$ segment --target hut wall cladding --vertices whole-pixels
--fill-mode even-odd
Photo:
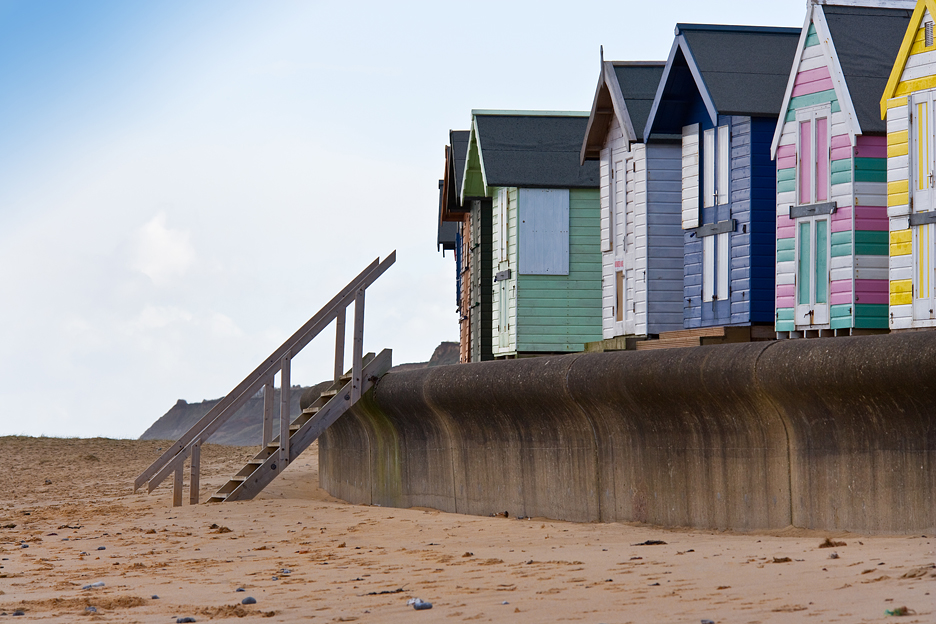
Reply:
[[[936,82],[936,46],[925,46],[925,23],[934,21],[932,14],[926,9],[916,33],[893,97],[886,101],[887,141],[887,212],[889,219],[889,290],[890,328],[895,330],[936,326],[936,321],[924,318],[914,319],[913,311],[914,283],[923,281],[918,273],[922,267],[914,253],[913,229],[908,217],[913,211],[911,202],[909,97],[918,90],[932,89]],[[923,225],[918,228],[932,229],[933,225]]]
[[[541,516],[570,521],[636,522],[707,529],[762,530],[788,527],[887,534],[931,533],[936,526],[936,333],[921,333],[738,344],[672,350],[564,355],[390,373],[320,439],[320,483],[333,495],[351,502],[403,507],[424,506],[451,512],[484,515],[507,510],[512,516]]]
[[[634,196],[638,223],[646,221],[647,259],[644,267],[637,266],[637,280],[644,280],[648,301],[646,311],[649,315],[645,317],[637,316],[646,325],[646,333],[653,334],[681,329],[683,324],[683,283],[684,265],[683,232],[681,226],[681,146],[677,144],[651,144],[646,145],[646,158],[645,169],[646,187],[643,194],[639,187]],[[637,173],[642,171],[638,162]]]
[[[601,340],[601,252],[598,244],[601,224],[599,189],[569,189],[569,275],[534,275],[520,274],[516,276],[514,331],[517,352],[570,352],[583,351],[585,342]],[[518,239],[511,226],[511,248]],[[516,215],[516,208],[511,208],[511,216]]]
[[[623,132],[615,114],[609,128],[605,146],[601,151],[599,160],[602,258],[602,337],[608,339],[624,334],[623,322],[616,322],[616,297],[617,293],[615,259],[621,244],[622,222],[632,221],[633,177],[626,177],[624,188],[616,187],[617,194],[625,195],[626,215],[620,215],[615,209],[617,205],[611,195],[611,169],[614,159],[624,159],[624,170],[645,159],[643,145],[635,144],[632,151],[628,151]],[[612,219],[614,219],[615,240],[612,248],[610,241]],[[625,292],[629,292],[635,287],[625,282]],[[638,320],[636,333],[641,335],[641,324]]]
[[[776,236],[773,205],[775,200],[776,171],[770,157],[770,145],[777,120],[773,118],[755,118],[744,116],[718,116],[718,126],[730,126],[730,200],[726,214],[737,221],[737,227],[730,235],[729,288],[729,303],[727,307],[716,305],[713,318],[703,318],[702,289],[703,241],[690,232],[685,232],[685,285],[684,326],[690,328],[723,325],[747,325],[753,323],[772,323],[774,319],[774,268]]]
[[[887,209],[886,136],[857,135],[854,145],[848,133],[847,120],[833,86],[832,61],[820,41],[814,25],[810,24],[809,31],[784,120],[784,125],[776,156],[777,182],[776,310],[775,327],[779,333],[805,328],[795,317],[797,252],[796,220],[789,217],[790,206],[801,204],[797,187],[798,131],[797,111],[823,105],[829,105],[830,164],[829,172],[831,187],[830,199],[838,204],[830,219],[829,296],[829,329],[887,328]]]

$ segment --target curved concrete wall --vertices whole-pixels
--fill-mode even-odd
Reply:
[[[423,506],[454,512],[485,515],[496,512],[579,521],[638,521],[661,525],[747,530],[790,526],[885,533],[932,531],[936,526],[936,463],[936,334],[930,333],[725,345],[661,351],[586,354],[458,365],[390,374],[320,439],[320,481],[328,492],[347,501],[406,507]]]

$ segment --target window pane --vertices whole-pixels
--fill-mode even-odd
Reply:
[[[824,304],[828,303],[829,275],[827,261],[828,231],[828,220],[818,220],[816,224],[815,259],[815,281],[816,285],[815,300],[816,304]]]
[[[926,190],[928,187],[929,164],[928,143],[928,108],[924,102],[917,105],[916,117],[917,125],[916,141],[917,171],[917,190]]]
[[[828,118],[818,118],[816,122],[816,201],[824,201],[828,200],[829,175],[829,153]]]
[[[707,236],[702,238],[703,246],[703,283],[702,294],[704,302],[708,302],[713,300],[715,285],[715,236]]]
[[[800,124],[799,182],[799,204],[806,204],[811,203],[812,199],[811,187],[812,149],[811,122],[807,121]]]
[[[717,204],[721,205],[729,203],[729,182],[730,160],[730,129],[728,125],[718,127],[718,133],[716,149],[717,153],[717,165],[718,169],[717,176],[718,181],[717,190]]]
[[[811,303],[810,298],[810,254],[811,247],[810,222],[804,222],[799,224],[798,259],[798,265],[797,303],[805,305]]]
[[[703,145],[703,166],[704,170],[703,187],[703,206],[708,207],[715,205],[714,199],[715,185],[715,129],[704,130]]]

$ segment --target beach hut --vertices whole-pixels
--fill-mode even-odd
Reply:
[[[504,358],[583,351],[585,343],[601,340],[601,269],[599,180],[597,163],[580,164],[579,155],[589,116],[587,112],[521,111],[473,111],[467,158],[461,193],[462,201],[490,201],[492,213],[491,230],[492,321],[490,327],[493,357]]]
[[[681,149],[678,141],[644,143],[644,127],[664,69],[665,62],[615,62],[602,60],[602,66],[581,152],[581,162],[598,161],[600,165],[602,280],[602,349],[634,348],[620,337],[646,337],[683,328],[683,233],[681,227]]]
[[[934,38],[934,22],[936,18],[936,4],[931,0],[921,0],[916,3],[900,44],[880,104],[881,116],[886,118],[887,134],[887,212],[889,220],[889,326],[891,330],[906,330],[936,327],[936,199],[936,129],[936,42]]]
[[[492,359],[490,330],[491,316],[491,287],[490,266],[491,232],[491,203],[489,199],[475,199],[463,202],[460,195],[470,131],[453,131],[449,132],[449,143],[445,148],[445,160],[444,179],[439,181],[440,197],[438,245],[444,250],[451,249],[455,252],[456,304],[459,317],[459,359],[462,363]]]
[[[643,133],[646,143],[675,137],[682,145],[681,225],[684,235],[683,325],[701,336],[714,334],[713,328],[741,327],[732,333],[740,339],[774,338],[775,170],[770,155],[770,146],[801,29],[795,28],[677,24],[675,39]]]
[[[886,128],[880,114],[880,99],[909,21],[913,2],[866,0],[811,0],[808,8],[771,147],[777,171],[776,329],[779,337],[839,336],[888,331],[888,220],[887,215]]]

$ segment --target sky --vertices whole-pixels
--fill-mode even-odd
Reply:
[[[393,348],[394,363],[426,361],[439,342],[458,340],[453,256],[436,251],[438,188],[449,129],[467,129],[472,109],[589,110],[598,78],[600,45],[607,60],[666,60],[677,22],[802,26],[806,0],[696,0],[592,2],[354,2],[199,0],[150,2],[0,0],[0,435],[136,438],[180,398],[192,402],[224,396],[373,259],[397,251],[397,262],[366,293],[365,351]],[[331,376],[334,332],[330,327],[293,361],[292,384],[310,385]]]

